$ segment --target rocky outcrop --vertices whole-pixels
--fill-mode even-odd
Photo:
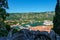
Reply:
[[[14,34],[12,34],[6,38],[8,39],[6,40],[60,40],[60,36],[56,34],[53,30],[49,31],[51,32],[49,33],[45,31],[41,32],[43,31],[38,31],[37,29],[37,31],[25,29],[21,29],[20,31]]]

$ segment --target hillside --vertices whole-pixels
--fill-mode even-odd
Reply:
[[[47,20],[51,20],[52,22],[53,18],[53,17],[55,13],[55,12],[31,12],[27,13],[10,13],[10,16],[6,18],[8,19],[6,20],[11,20],[17,22],[21,23],[19,24],[24,23],[32,23],[42,21]]]

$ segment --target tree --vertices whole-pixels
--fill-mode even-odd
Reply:
[[[4,9],[8,9],[8,4],[7,0],[0,0],[0,17],[1,21],[4,21],[6,19],[7,13],[6,15],[6,10]]]
[[[11,27],[3,22],[5,21],[8,14],[6,13],[6,9],[8,9],[8,4],[7,0],[0,0],[0,36],[6,36],[10,28]]]
[[[54,25],[53,23],[54,26],[53,29],[56,33],[60,35],[60,0],[57,0],[57,2],[55,10],[55,15],[53,21]]]
[[[7,0],[0,0],[0,8],[8,8],[8,4]]]

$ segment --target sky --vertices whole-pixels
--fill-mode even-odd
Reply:
[[[9,13],[15,13],[28,12],[43,12],[50,11],[54,11],[55,9],[56,4],[56,0],[8,0],[8,3],[9,9],[5,10]]]

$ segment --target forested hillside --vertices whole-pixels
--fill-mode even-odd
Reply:
[[[37,12],[35,13],[33,12],[29,13],[10,13],[10,16],[6,18],[8,19],[6,20],[52,20],[54,15],[54,12],[39,12],[41,13]]]
[[[46,20],[51,20],[52,22],[53,18],[53,17],[55,13],[56,12],[30,12],[28,13],[10,13],[10,16],[6,18],[8,19],[6,20],[11,20],[16,22],[14,23],[21,23],[19,24],[24,23],[31,23],[38,22]]]

